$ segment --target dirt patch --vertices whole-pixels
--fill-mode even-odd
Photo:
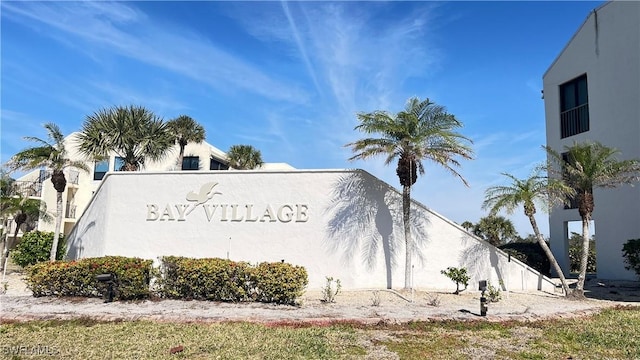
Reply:
[[[294,306],[252,303],[226,303],[201,301],[153,300],[104,303],[102,299],[94,298],[85,299],[48,297],[34,298],[26,287],[21,274],[10,274],[7,278],[7,289],[5,294],[0,296],[0,320],[5,321],[40,319],[70,319],[87,318],[110,321],[151,320],[156,321],[189,322],[247,321],[274,324],[307,324],[315,326],[343,322],[353,322],[365,324],[400,324],[412,321],[456,320],[469,321],[479,320],[488,321],[534,321],[543,319],[572,317],[595,313],[603,308],[621,305],[640,306],[640,285],[636,282],[609,282],[593,280],[588,282],[587,299],[580,301],[568,301],[558,294],[538,292],[503,292],[501,302],[490,303],[487,317],[480,317],[480,292],[464,292],[460,295],[437,291],[393,292],[382,290],[368,290],[344,291],[337,295],[334,303],[323,303],[321,291],[308,290],[303,296],[299,306]]]

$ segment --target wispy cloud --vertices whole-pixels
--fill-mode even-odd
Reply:
[[[289,10],[288,3],[285,1],[281,1],[281,5],[290,27],[296,45],[299,51],[308,73],[312,80],[318,93],[322,94],[323,92],[318,81],[317,76],[309,58],[305,45],[305,43],[297,27],[296,22]]]
[[[145,14],[123,3],[83,2],[50,2],[8,3],[2,4],[5,15],[19,20],[24,19],[31,21],[31,26],[39,28],[44,24],[84,42],[89,46],[94,46],[155,66],[178,73],[209,85],[219,91],[224,92],[231,88],[251,92],[272,99],[300,103],[306,101],[307,93],[296,83],[274,78],[246,60],[230,54],[203,37],[183,29],[170,28],[149,20]]]

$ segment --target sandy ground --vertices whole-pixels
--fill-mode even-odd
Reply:
[[[570,301],[557,294],[538,292],[502,292],[502,299],[496,303],[490,303],[487,316],[480,317],[480,293],[476,291],[467,291],[459,295],[435,291],[418,291],[400,294],[382,290],[368,290],[344,291],[337,295],[334,303],[323,303],[320,291],[306,291],[299,306],[246,303],[239,304],[199,301],[155,300],[104,303],[100,298],[83,298],[33,297],[24,283],[22,273],[12,273],[6,277],[6,290],[0,297],[0,321],[25,321],[35,319],[61,319],[90,318],[98,320],[115,321],[145,320],[183,322],[247,321],[265,323],[279,323],[302,322],[317,324],[326,324],[343,321],[351,321],[369,324],[386,323],[402,323],[421,320],[470,320],[503,321],[511,320],[528,321],[579,316],[594,313],[604,308],[621,305],[640,306],[640,282],[609,282],[594,280],[588,281],[587,294],[588,299],[583,301]]]

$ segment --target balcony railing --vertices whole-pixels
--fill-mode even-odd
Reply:
[[[70,169],[68,170],[67,171],[66,178],[68,183],[70,183],[76,185],[79,183],[79,171],[78,171]]]
[[[65,177],[66,179],[68,184],[72,184],[77,185],[79,182],[79,171],[71,169],[67,169],[66,171],[65,169]],[[53,172],[52,170],[40,170],[40,173],[39,178],[37,181],[43,182],[51,177]]]
[[[15,195],[20,195],[24,197],[42,197],[42,188],[43,184],[38,180],[34,181],[14,181],[11,186],[8,190],[8,195],[12,196]]]
[[[65,214],[65,218],[71,219],[75,219],[76,217],[76,209],[77,207],[78,206],[67,203]]]
[[[40,170],[38,178],[32,181],[16,181],[12,182],[5,195],[13,196],[14,195],[20,195],[24,197],[42,197],[42,191],[45,181],[50,178],[52,174],[52,170]],[[76,170],[69,169],[65,171],[65,177],[68,184],[78,185],[80,172]]]
[[[584,104],[579,106],[560,113],[561,127],[561,138],[565,138],[571,136],[584,132],[589,131],[589,111],[588,104]]]

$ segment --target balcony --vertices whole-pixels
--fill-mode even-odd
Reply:
[[[42,188],[43,184],[38,180],[34,181],[14,181],[11,186],[9,190],[7,195],[20,195],[23,197],[42,197]]]
[[[72,204],[67,203],[65,214],[65,218],[70,219],[75,219],[76,217],[76,210],[77,206]]]
[[[69,184],[78,185],[79,181],[79,171],[71,169],[68,169],[64,171],[66,180],[67,180],[67,184]],[[43,182],[51,177],[53,172],[52,170],[40,170],[40,173],[39,178],[37,181]]]
[[[588,104],[584,104],[579,106],[560,113],[561,127],[561,138],[565,138],[571,136],[584,132],[589,131],[589,113]]]

